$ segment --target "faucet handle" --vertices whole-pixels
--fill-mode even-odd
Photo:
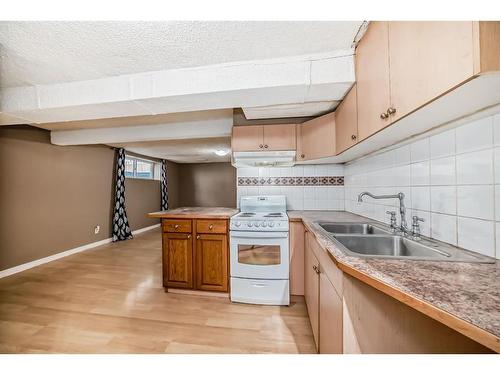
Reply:
[[[415,216],[412,217],[413,223],[413,224],[418,225],[418,222],[425,222],[425,220],[424,219],[419,217],[415,215]]]
[[[396,212],[394,211],[386,211],[386,213],[392,215],[390,216],[395,216],[396,214]]]
[[[387,214],[391,215],[390,220],[390,227],[394,230],[396,229],[397,223],[396,216],[396,212],[394,211],[386,211]]]

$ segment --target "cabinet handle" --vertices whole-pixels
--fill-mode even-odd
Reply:
[[[380,118],[384,120],[388,118],[389,117],[388,113],[381,113],[380,116]]]
[[[177,223],[175,226],[174,224],[174,228],[176,231],[179,227],[179,226]]]
[[[259,148],[263,148],[264,146],[265,145],[261,144],[260,143]]]
[[[196,239],[200,239],[200,235],[198,235],[197,234]]]
[[[211,223],[209,226],[209,230],[213,230],[213,226]]]
[[[267,143],[265,146],[264,144],[264,148],[268,148],[268,147]]]
[[[389,109],[388,107],[387,113],[388,115],[392,115],[396,113],[396,109],[392,107],[390,107]]]
[[[191,238],[191,234],[190,233],[187,237],[189,240]]]
[[[352,136],[351,134],[351,138],[353,141],[356,140],[357,136],[353,134]]]
[[[316,274],[320,274],[320,271],[318,266],[315,265],[314,264],[313,269],[316,273]]]
[[[301,154],[300,156],[301,158],[305,158],[305,154]]]

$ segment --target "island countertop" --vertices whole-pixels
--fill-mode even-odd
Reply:
[[[450,327],[497,352],[500,352],[500,261],[490,264],[457,262],[375,259],[349,256],[339,249],[334,242],[319,229],[318,221],[371,222],[374,221],[348,212],[338,211],[288,211],[289,221],[302,221],[306,229],[314,235],[321,246],[327,251],[331,258],[342,271]]]
[[[174,209],[169,210],[150,213],[147,215],[152,218],[169,219],[181,218],[188,219],[228,219],[240,211],[234,208],[222,207],[181,207]]]

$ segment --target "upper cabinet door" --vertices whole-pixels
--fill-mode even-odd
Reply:
[[[297,150],[297,159],[298,161],[318,159],[335,155],[335,112],[310,120],[298,125]]]
[[[354,85],[338,107],[336,111],[335,121],[336,135],[336,152],[339,154],[357,143],[358,133],[357,111],[356,92],[356,85]]]
[[[473,22],[389,22],[390,79],[391,97],[391,122],[396,120],[419,108],[428,102],[443,94],[472,77],[474,64],[473,37]]]
[[[289,150],[296,150],[296,124],[280,124],[278,125],[267,125],[263,126],[264,138],[264,150],[282,151]]]
[[[356,68],[357,90],[358,120],[358,141],[365,139],[390,124],[387,112],[390,105],[389,62],[388,22],[371,22],[366,33],[360,42],[356,50]]]
[[[248,125],[244,126],[234,126],[232,130],[232,136],[231,145],[232,151],[256,151],[264,149],[264,133],[262,125]]]

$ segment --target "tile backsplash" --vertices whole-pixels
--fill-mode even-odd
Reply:
[[[362,203],[357,203],[357,195],[363,191],[368,191],[374,194],[394,194],[403,191],[408,209],[407,220],[411,225],[411,216],[416,215],[425,219],[421,226],[423,234],[445,242],[500,259],[500,111],[499,113],[466,123],[458,127],[437,133],[434,131],[411,143],[403,143],[387,151],[375,154],[347,164],[345,168],[345,210],[387,223],[389,219],[386,210],[397,210],[397,200],[376,200],[366,197]]]
[[[237,168],[237,193],[238,207],[241,196],[254,195],[270,195],[281,194],[286,196],[288,209],[293,210],[344,210],[344,166],[340,164],[324,164],[320,165],[299,165],[291,167],[277,168]]]

